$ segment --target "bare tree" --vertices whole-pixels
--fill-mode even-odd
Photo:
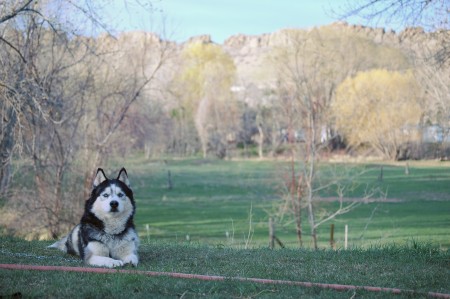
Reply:
[[[2,74],[0,82],[0,89],[2,100],[0,104],[2,115],[1,123],[0,158],[0,195],[5,194],[10,184],[11,176],[11,162],[13,151],[16,145],[17,139],[16,133],[21,133],[21,131],[15,132],[16,125],[21,123],[19,116],[26,107],[31,104],[31,108],[41,105],[38,101],[27,98],[18,90],[19,85],[26,72],[27,62],[26,54],[18,47],[18,36],[14,27],[8,25],[21,15],[27,14],[31,15],[38,14],[31,7],[33,0],[21,2],[12,1],[4,3],[0,7],[0,42],[3,59],[1,60],[2,66]],[[36,111],[41,111],[41,109],[36,109]],[[12,74],[9,70],[13,70]]]
[[[274,90],[267,86],[258,86],[251,82],[247,82],[243,79],[240,79],[238,85],[233,87],[233,92],[239,103],[242,103],[240,127],[237,142],[243,146],[245,155],[249,155],[248,149],[249,145],[257,144],[257,151],[259,159],[263,159],[265,155],[265,148],[272,149],[271,145],[278,142],[279,137],[278,130],[275,129],[277,120],[274,116],[276,115],[274,107],[274,102],[278,100]],[[266,151],[270,154],[270,150]]]
[[[361,0],[359,1],[348,1],[346,6],[342,8],[343,12],[335,13],[340,19],[347,19],[356,16],[361,17],[368,22],[376,24],[382,23],[397,26],[420,26],[430,30],[446,30],[450,29],[450,18],[449,20],[450,5],[449,1],[445,0],[421,1],[423,0]],[[450,37],[447,33],[439,48],[433,55],[443,64],[447,62],[450,58]]]
[[[137,37],[133,45],[139,45],[141,50],[133,56],[125,52],[124,45],[128,41],[110,37],[94,39],[75,35],[65,24],[60,22],[66,15],[55,15],[53,20],[44,15],[50,9],[64,5],[95,21],[96,13],[84,9],[80,3],[60,1],[46,3],[11,1],[2,20],[6,20],[1,28],[0,55],[2,78],[0,89],[2,118],[1,123],[2,186],[6,189],[9,184],[11,159],[14,149],[21,152],[24,165],[20,167],[26,177],[22,186],[13,190],[4,212],[9,215],[1,221],[14,231],[25,231],[24,225],[33,236],[56,237],[64,229],[77,220],[89,188],[75,187],[91,180],[91,170],[104,162],[116,135],[127,116],[131,106],[147,94],[158,72],[167,58],[170,46],[152,34]],[[15,218],[11,216],[8,209],[14,210]]]
[[[97,44],[96,54],[88,59],[85,72],[92,74],[95,81],[91,82],[90,88],[85,91],[85,97],[89,99],[82,123],[83,131],[86,135],[84,139],[83,150],[83,159],[87,165],[100,165],[106,162],[113,137],[119,130],[131,106],[140,99],[144,98],[149,92],[152,83],[155,79],[158,72],[170,55],[170,44],[161,40],[152,33],[122,35],[118,39],[108,36],[91,41]],[[128,38],[136,39],[131,44],[140,46],[140,51],[127,51],[126,46],[129,42]],[[85,174],[87,193],[90,185],[90,171]]]
[[[102,24],[96,19],[94,10],[85,8],[84,2],[75,2],[63,0],[41,2],[33,0],[7,0],[0,4],[0,49],[2,56],[2,70],[4,75],[0,81],[2,96],[5,100],[0,103],[3,118],[2,119],[0,147],[1,166],[0,173],[0,194],[7,192],[11,179],[11,160],[14,152],[23,152],[24,148],[23,139],[25,126],[32,125],[39,119],[51,121],[50,110],[55,109],[55,100],[49,95],[53,90],[54,78],[64,70],[78,62],[76,59],[69,62],[63,61],[63,57],[69,57],[73,55],[71,47],[67,45],[70,37],[74,37],[76,29],[68,27],[70,16],[77,18],[79,22],[84,18],[96,24]],[[66,16],[62,17],[60,11],[66,11]],[[58,48],[56,52],[52,51]]]
[[[450,25],[448,17],[448,13],[450,8],[448,1],[444,0],[425,1],[417,0],[374,0],[368,1],[364,0],[360,1],[349,1],[344,9],[346,10],[340,17],[347,18],[353,16],[359,16],[371,22],[379,22],[417,26],[424,26],[431,29],[446,28]]]
[[[302,211],[305,210],[307,215],[314,248],[318,249],[317,236],[317,228],[324,223],[342,214],[350,211],[361,203],[365,198],[354,201],[343,201],[348,177],[332,176],[327,180],[319,173],[324,170],[319,167],[320,154],[327,149],[333,137],[328,111],[331,101],[334,96],[336,86],[350,73],[359,66],[349,63],[341,53],[336,51],[333,43],[327,42],[327,36],[318,31],[303,32],[294,30],[286,32],[286,45],[276,50],[273,57],[278,80],[279,107],[277,108],[286,128],[286,141],[289,145],[290,165],[285,179],[286,200],[281,209],[284,213],[289,206],[296,226],[297,237],[300,247],[303,242],[302,221]],[[334,190],[339,206],[335,211],[324,213],[318,213],[317,206],[320,202],[320,193],[324,190]],[[367,197],[374,195],[368,191]]]
[[[71,197],[63,202],[64,194],[63,189],[66,172],[73,158],[74,141],[83,107],[83,101],[76,102],[69,99],[79,96],[79,89],[68,88],[68,82],[62,80],[70,67],[77,65],[79,61],[72,56],[76,46],[69,43],[65,32],[61,31],[59,24],[44,17],[40,11],[44,9],[40,4],[27,1],[14,19],[10,18],[3,28],[3,43],[0,44],[5,82],[1,84],[10,91],[3,94],[4,99],[2,111],[6,111],[3,118],[7,123],[2,129],[2,182],[8,181],[11,177],[9,171],[14,148],[29,158],[31,169],[28,180],[32,185],[24,184],[23,188],[15,192],[20,200],[11,202],[16,208],[20,205],[28,221],[39,221],[52,237],[57,235],[65,217],[70,215]],[[36,189],[32,196],[27,196],[27,192],[21,192],[27,188]],[[2,184],[5,192],[9,184]],[[11,6],[15,12],[17,2]],[[63,208],[67,214],[61,218]],[[19,212],[19,217],[25,216]],[[25,226],[27,221],[22,222]]]
[[[428,125],[437,125],[440,131],[437,140],[436,140],[440,147],[439,151],[440,158],[447,159],[445,149],[450,137],[450,102],[449,98],[450,94],[450,72],[449,68],[443,67],[441,65],[427,59],[417,59],[416,72],[417,81],[418,81],[424,91],[427,102],[425,109],[424,118],[423,122]],[[425,54],[426,57],[429,56]]]

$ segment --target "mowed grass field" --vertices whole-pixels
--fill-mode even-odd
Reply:
[[[270,216],[276,216],[283,202],[285,181],[289,174],[289,164],[285,161],[255,161],[249,160],[235,161],[187,159],[183,160],[149,161],[132,161],[128,168],[137,201],[136,225],[143,240],[160,240],[228,246],[238,248],[263,247],[268,245],[268,221]],[[346,200],[359,200],[367,189],[377,188],[385,194],[385,199],[376,194],[372,200],[320,226],[318,232],[319,244],[321,248],[329,247],[330,224],[335,224],[335,240],[337,248],[344,247],[344,226],[348,225],[348,245],[361,248],[385,244],[404,244],[410,242],[426,242],[443,249],[450,248],[450,164],[440,163],[409,162],[409,175],[405,175],[405,164],[383,165],[383,179],[379,179],[381,166],[373,164],[322,164],[318,175],[325,176],[354,173],[362,174],[346,182],[355,188],[347,194]],[[276,225],[276,235],[288,247],[298,247],[294,224],[286,214]],[[324,216],[338,208],[338,201],[329,199],[337,195],[328,189],[322,196],[325,200],[317,201],[316,208]],[[305,209],[303,216],[303,241],[306,248],[311,246],[310,230]],[[169,171],[172,188],[169,190]]]
[[[350,172],[365,172],[357,179],[362,185],[346,195],[359,198],[366,186],[387,189],[387,200],[363,204],[351,212],[323,225],[319,231],[320,251],[310,250],[310,239],[306,234],[309,228],[305,223],[304,248],[298,248],[292,223],[286,220],[277,226],[277,235],[289,248],[272,250],[268,248],[268,219],[277,209],[283,194],[281,186],[286,175],[287,165],[285,161],[246,161],[190,160],[148,161],[136,159],[126,164],[137,202],[136,224],[141,237],[140,262],[136,270],[225,276],[225,281],[213,281],[118,273],[108,274],[0,269],[0,297],[11,298],[43,297],[48,298],[428,298],[431,291],[449,296],[450,266],[449,169],[447,165],[411,165],[409,175],[405,177],[403,165],[383,165],[383,181],[378,180],[380,165],[324,165],[324,173],[330,176],[329,168],[345,174],[343,166],[350,166]],[[53,241],[28,241],[0,235],[0,264],[11,264],[86,267],[80,259],[47,247]],[[238,277],[391,288],[414,291],[397,294],[356,289],[340,291],[319,287],[311,287],[236,281],[232,277]],[[328,244],[329,226],[332,222],[336,225],[337,250],[330,250]],[[349,224],[349,250],[343,250],[343,226]],[[331,209],[337,205],[328,200],[319,203],[318,208]],[[168,170],[171,174],[172,190],[168,189]],[[324,197],[333,195],[328,191],[323,193]],[[127,264],[124,269],[135,269]]]

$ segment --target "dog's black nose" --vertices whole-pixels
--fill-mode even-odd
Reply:
[[[111,208],[116,209],[118,207],[119,203],[116,201],[111,201],[110,204]]]

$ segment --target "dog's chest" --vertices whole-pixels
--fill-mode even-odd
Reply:
[[[121,247],[125,244],[134,242],[137,238],[137,236],[134,230],[130,228],[125,231],[125,232],[118,235],[106,233],[99,234],[99,240],[110,248],[117,248]]]
[[[115,235],[122,234],[126,229],[127,233],[131,230],[128,228],[127,230],[126,226],[128,219],[129,218],[120,218],[116,219],[107,219],[103,220],[104,224],[104,230],[106,234],[114,236]]]
[[[110,249],[115,248],[119,248],[124,246],[124,244],[130,243],[134,243],[138,242],[138,237],[135,231],[132,227],[129,227],[124,230],[118,231],[118,234],[110,233],[107,229],[99,230],[98,228],[88,225],[84,227],[84,232],[88,237],[88,239],[92,240],[96,240],[105,245]]]

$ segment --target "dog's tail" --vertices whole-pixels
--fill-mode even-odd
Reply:
[[[79,255],[78,243],[80,238],[79,234],[80,232],[80,225],[78,225],[73,228],[69,234],[58,241],[47,247],[50,248],[56,248],[63,251],[64,252],[75,255]]]
[[[67,252],[67,249],[66,244],[68,236],[66,236],[64,237],[51,245],[50,245],[46,248],[56,248],[61,250],[65,252]]]

